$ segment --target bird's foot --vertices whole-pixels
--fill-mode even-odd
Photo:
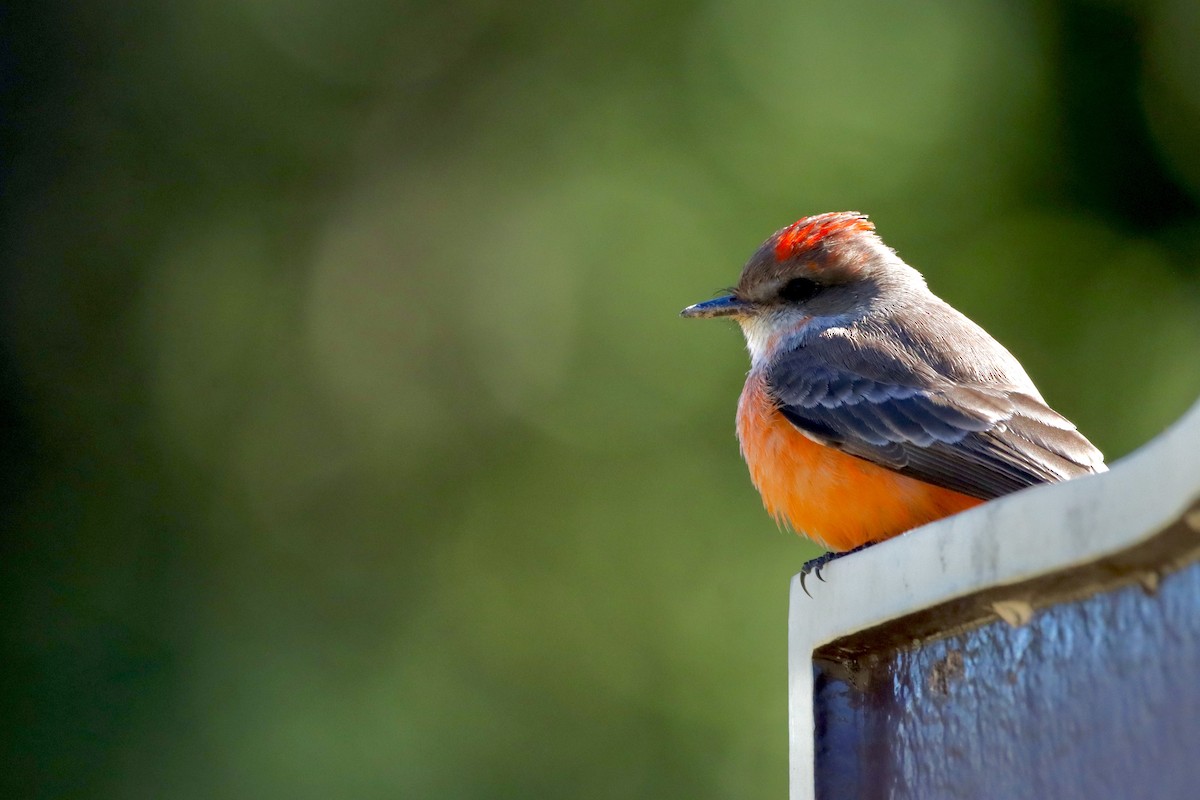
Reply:
[[[800,571],[800,585],[805,594],[811,597],[811,594],[807,588],[806,581],[809,575],[814,575],[819,580],[824,581],[821,572],[822,568],[842,554],[835,552],[826,552],[820,556],[806,562],[802,567]]]
[[[825,582],[821,572],[823,568],[831,562],[840,558],[860,551],[875,543],[869,542],[847,551],[835,552],[827,552],[805,563],[800,570],[800,581],[801,587],[805,594],[812,597],[806,586],[806,578],[810,575],[814,575],[818,580]]]

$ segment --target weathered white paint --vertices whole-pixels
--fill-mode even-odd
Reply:
[[[1115,464],[1109,472],[1024,491],[927,526],[832,563],[823,570],[824,582],[808,579],[811,598],[802,591],[797,575],[790,588],[789,652],[790,797],[794,800],[814,799],[813,649],[837,638],[978,590],[1018,581],[1093,561],[1135,545],[1164,529],[1200,497],[1200,407],[1200,402],[1164,434]]]

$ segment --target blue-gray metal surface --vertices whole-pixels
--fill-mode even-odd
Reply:
[[[1194,546],[1200,535],[1181,524],[1166,545],[1143,553],[972,599],[836,643],[815,653],[816,782],[817,798],[1023,799],[1200,798],[1200,564],[1179,567],[1171,558]],[[1027,623],[1016,627],[993,616],[982,624],[969,617],[990,604],[1023,593],[1039,606]],[[1075,597],[1046,602],[1059,589]],[[1170,566],[1162,571],[1147,570],[1150,561]]]

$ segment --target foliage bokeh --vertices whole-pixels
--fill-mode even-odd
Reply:
[[[0,381],[2,403],[5,797],[780,797],[786,782],[785,596],[788,578],[815,551],[768,521],[738,459],[731,420],[746,361],[736,329],[678,320],[677,310],[730,283],[760,239],[804,213],[860,208],[939,293],[980,322],[1021,357],[1048,398],[1115,459],[1157,434],[1200,392],[1200,61],[1200,13],[1186,0],[924,3],[659,2],[640,4],[434,2],[25,3],[4,10]]]

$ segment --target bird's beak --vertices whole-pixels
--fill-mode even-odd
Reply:
[[[751,304],[732,295],[728,295],[692,305],[682,310],[681,316],[685,318],[707,318],[735,316],[748,312],[751,308]]]

